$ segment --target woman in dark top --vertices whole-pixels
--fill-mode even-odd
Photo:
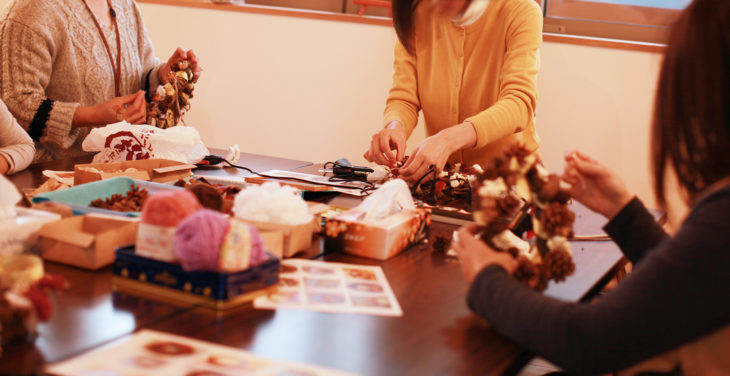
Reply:
[[[666,206],[666,172],[675,171],[678,183],[691,210],[678,232],[670,237],[656,223],[639,200],[631,195],[618,177],[598,162],[579,152],[569,153],[563,179],[572,185],[571,192],[577,200],[611,220],[604,228],[634,265],[633,273],[616,288],[590,303],[568,303],[549,298],[529,289],[511,277],[517,265],[511,257],[496,252],[471,236],[472,228],[461,228],[452,246],[458,253],[466,279],[470,284],[468,306],[505,336],[562,367],[570,373],[595,374],[622,370],[628,374],[646,371],[704,375],[730,375],[730,26],[730,2],[726,0],[695,0],[683,13],[672,28],[659,80],[652,131],[652,158],[655,192],[659,205]]]

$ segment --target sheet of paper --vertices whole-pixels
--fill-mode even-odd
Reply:
[[[403,315],[401,308],[380,266],[368,266],[295,259],[288,259],[281,262],[278,290],[254,300],[254,307],[261,309],[296,308],[324,312],[364,314],[399,317]]]
[[[282,170],[270,170],[261,174],[270,176],[302,179],[309,182],[322,185],[332,186],[332,190],[342,193],[355,196],[363,196],[367,194],[361,190],[369,185],[367,183],[359,181],[330,181],[328,176],[315,175],[311,174]],[[338,185],[335,187],[332,185]]]
[[[143,330],[114,342],[71,359],[54,364],[46,368],[45,372],[57,375],[92,376],[115,376],[150,375],[163,376],[208,375],[230,376],[237,375],[301,375],[346,376],[353,374],[315,366],[277,361],[259,357],[244,351],[194,339],[150,330]]]

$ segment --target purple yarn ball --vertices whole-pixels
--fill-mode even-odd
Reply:
[[[184,271],[217,271],[221,245],[229,227],[228,219],[219,212],[208,209],[203,209],[185,218],[177,227],[174,236],[175,252],[180,261]]]

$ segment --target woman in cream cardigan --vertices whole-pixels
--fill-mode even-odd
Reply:
[[[145,93],[153,93],[159,83],[165,83],[171,66],[181,59],[190,59],[197,79],[200,73],[195,53],[179,48],[164,64],[156,57],[137,4],[132,0],[11,0],[0,16],[0,95],[14,115],[36,143],[35,162],[51,160],[82,155],[81,144],[90,127],[96,127],[125,120],[131,123],[144,123],[146,116]]]

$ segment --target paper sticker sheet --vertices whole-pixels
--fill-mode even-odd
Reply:
[[[381,268],[377,266],[366,266],[318,261],[291,259],[281,261],[278,290],[254,300],[254,307],[261,309],[297,308],[323,312],[366,314],[388,316],[403,316],[402,310]]]
[[[92,376],[129,376],[136,375],[184,376],[283,375],[310,376],[352,376],[353,374],[333,370],[321,367],[276,361],[259,357],[241,350],[180,336],[149,330],[142,330],[112,343],[74,358],[47,367],[45,372],[57,375]]]

